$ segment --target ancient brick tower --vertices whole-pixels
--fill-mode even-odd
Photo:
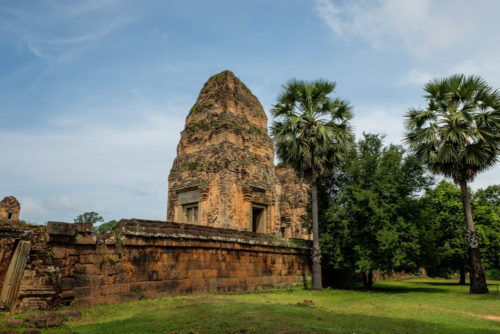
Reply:
[[[196,102],[189,112],[177,149],[177,156],[170,171],[167,216],[168,221],[202,225],[272,234],[281,234],[288,237],[309,237],[299,222],[299,216],[304,213],[307,191],[302,182],[297,182],[293,174],[281,172],[293,178],[285,181],[287,185],[281,185],[274,164],[273,143],[267,132],[267,117],[259,101],[241,81],[231,71],[224,71],[209,78],[202,89]],[[299,193],[290,201],[291,197],[281,193],[283,189]],[[281,198],[288,204],[280,206]]]
[[[1,201],[0,202],[0,220],[4,219],[5,220],[19,220],[20,210],[20,205],[16,198],[13,196],[7,196]]]

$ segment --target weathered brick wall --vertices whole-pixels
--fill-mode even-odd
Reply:
[[[31,232],[32,248],[20,288],[16,308],[22,311],[71,303],[79,307],[121,302],[144,298],[151,298],[168,295],[214,292],[218,293],[256,290],[256,289],[307,284],[310,276],[309,242],[304,240],[284,239],[269,235],[183,224],[170,223],[158,221],[122,220],[114,232],[96,236],[90,224],[74,224],[49,222],[47,228],[24,227]],[[0,240],[9,240],[0,229]],[[4,260],[1,264],[0,273],[4,270]]]

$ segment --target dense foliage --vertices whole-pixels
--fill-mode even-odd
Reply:
[[[353,270],[358,273],[362,273],[365,278],[365,287],[371,287],[371,272],[377,269],[403,271],[418,271],[420,254],[419,231],[416,219],[419,213],[416,195],[431,183],[432,179],[426,174],[423,166],[414,156],[405,154],[403,147],[394,145],[383,147],[383,136],[364,133],[364,138],[359,141],[349,156],[342,171],[323,181],[321,189],[324,198],[329,198],[320,204],[328,206],[326,214],[322,216],[322,245],[325,255],[325,264],[331,268],[342,270]]]
[[[113,228],[117,226],[118,225],[118,221],[114,220],[112,220],[105,223],[100,224],[97,229],[97,233],[102,234],[106,233],[105,232],[113,230]]]
[[[460,282],[465,284],[465,273],[469,270],[467,245],[464,236],[465,228],[463,224],[464,218],[461,199],[461,191],[456,185],[443,180],[434,189],[428,190],[421,200],[421,229],[426,232],[422,234],[421,243],[424,250],[424,262],[427,272],[431,276],[437,276],[446,277],[458,272],[460,273]],[[485,189],[480,189],[472,196],[471,203],[475,226],[480,234],[480,248],[484,266],[488,277],[497,279],[500,272],[500,209],[496,190],[500,189],[500,186],[491,186]]]
[[[459,271],[460,273],[460,283],[465,284],[465,273],[468,268],[468,253],[463,233],[465,229],[463,222],[464,218],[462,206],[460,189],[451,183],[443,180],[433,189],[428,190],[421,200],[419,225],[422,231],[420,241],[422,248],[422,263],[425,267],[428,275],[433,276],[447,277]]]
[[[93,212],[86,212],[77,216],[74,220],[74,222],[83,223],[90,223],[94,224],[99,222],[103,222],[104,220],[102,216],[101,217],[98,213],[91,211]]]
[[[370,287],[370,274],[373,270],[414,272],[423,267],[430,276],[450,277],[458,273],[464,284],[466,273],[469,269],[469,255],[464,236],[464,215],[460,188],[452,183],[443,180],[432,188],[432,178],[427,175],[423,166],[413,155],[406,153],[402,147],[394,145],[384,146],[382,135],[364,134],[364,138],[357,142],[356,147],[347,158],[344,168],[321,179],[319,190],[321,241],[326,272],[341,271],[361,274],[365,279],[365,286]],[[480,246],[486,272],[490,278],[498,278],[500,273],[500,185],[478,190],[472,195],[471,204],[476,227],[480,234]]]
[[[86,212],[77,216],[74,220],[74,222],[78,222],[85,223],[85,222],[94,224],[101,223],[101,224],[97,226],[96,232],[99,234],[103,234],[108,231],[110,231],[115,227],[118,225],[118,221],[114,220],[108,221],[109,222],[104,222],[104,220],[102,216],[101,217],[98,213],[91,211],[93,212]]]

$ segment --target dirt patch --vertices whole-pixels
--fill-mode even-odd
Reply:
[[[500,322],[500,316],[483,314],[477,314],[475,313],[449,309],[436,307],[430,307],[428,308],[440,311],[445,311],[453,313],[462,314],[471,316],[483,319],[495,321]]]

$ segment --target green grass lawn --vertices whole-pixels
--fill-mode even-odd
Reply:
[[[329,289],[319,292],[299,290],[229,295],[211,295],[172,297],[96,307],[82,310],[83,316],[81,320],[65,323],[64,327],[45,331],[49,333],[201,333],[427,333],[500,333],[500,293],[496,292],[496,286],[490,286],[490,295],[469,295],[467,286],[458,286],[455,281],[428,278],[397,281],[384,281],[375,283],[373,292],[353,289]],[[489,283],[500,284],[498,280]]]

